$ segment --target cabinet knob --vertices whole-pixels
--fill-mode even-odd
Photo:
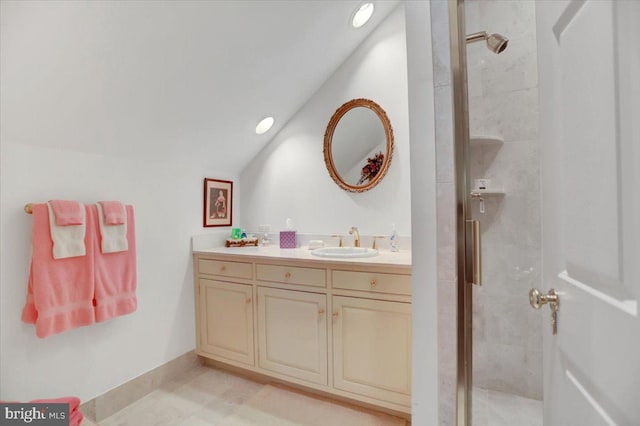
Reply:
[[[252,298],[250,297],[249,297],[245,300],[246,304],[250,304],[252,302]]]
[[[377,279],[373,278],[375,279],[371,279],[370,283],[371,287],[375,287],[377,284]]]
[[[320,308],[318,312],[319,317],[320,316],[323,316],[325,314],[325,310],[324,308]]]
[[[220,271],[224,272],[226,269],[226,265],[222,265],[220,268]]]
[[[291,273],[290,272],[286,272],[285,274],[285,278],[288,279],[292,278],[291,277]]]
[[[335,319],[337,319],[339,315],[339,311],[335,311],[334,313],[333,311],[332,317]]]

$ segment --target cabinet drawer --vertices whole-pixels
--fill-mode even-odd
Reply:
[[[248,279],[252,278],[252,263],[222,261],[207,259],[199,259],[198,264],[198,271],[202,274],[208,274],[229,277],[241,278]]]
[[[411,276],[407,275],[346,271],[334,270],[332,273],[333,288],[367,291],[382,293],[406,295],[411,295]]]
[[[325,269],[308,268],[257,264],[257,280],[304,285],[318,287],[326,287],[326,273]]]

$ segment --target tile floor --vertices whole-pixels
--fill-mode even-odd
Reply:
[[[309,426],[321,425],[344,426],[405,426],[409,423],[403,419],[336,402],[326,399],[296,392],[288,388],[276,385],[266,385],[224,371],[202,366],[198,366],[187,373],[183,378],[167,383],[154,391],[106,419],[97,423],[100,426],[211,426],[292,426],[296,425]],[[94,426],[96,423],[85,421],[82,426]]]
[[[543,402],[539,400],[530,399],[511,394],[478,388],[473,388],[472,418],[474,426],[543,426]]]

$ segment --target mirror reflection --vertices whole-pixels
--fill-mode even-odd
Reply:
[[[329,123],[325,137],[325,161],[330,175],[339,186],[346,190],[354,192],[361,192],[373,188],[384,176],[389,166],[393,148],[393,135],[390,123],[383,109],[374,102],[366,99],[354,99],[341,106],[336,112]]]

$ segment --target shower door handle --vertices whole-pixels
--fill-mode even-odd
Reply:
[[[480,286],[482,285],[482,269],[481,262],[482,258],[481,253],[482,249],[481,242],[480,223],[476,220],[466,220],[467,228],[466,250],[467,268],[467,277],[469,277],[471,283]]]

